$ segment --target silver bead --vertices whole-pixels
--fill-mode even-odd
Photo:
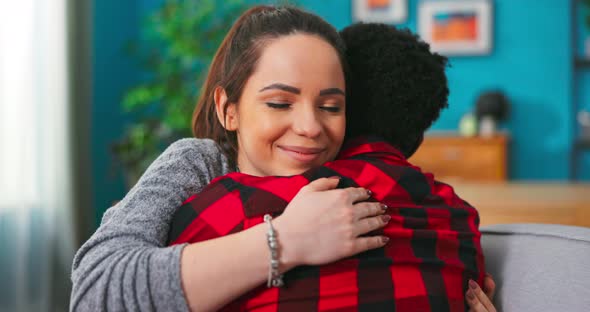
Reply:
[[[272,285],[275,287],[281,287],[283,286],[283,282],[282,279],[278,278],[280,279],[273,279],[272,281]]]

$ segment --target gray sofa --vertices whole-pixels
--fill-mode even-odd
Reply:
[[[498,311],[510,312],[545,311],[558,311],[575,312],[590,311],[590,228],[543,224],[502,224],[482,227],[482,245],[486,259],[486,269],[493,276],[497,286],[495,302]]]

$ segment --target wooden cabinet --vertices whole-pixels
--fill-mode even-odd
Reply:
[[[488,182],[476,183],[470,182],[468,183],[453,183],[452,185],[458,195],[472,205],[478,210],[482,226],[495,224],[518,223],[540,223],[557,224],[590,227],[590,184],[577,183],[535,182],[504,182],[500,183]]]
[[[508,138],[507,134],[498,134],[491,138],[475,137],[464,137],[454,134],[429,134],[415,154],[410,159],[411,163],[420,167],[427,172],[432,172],[438,180],[483,181],[507,181],[507,160]]]

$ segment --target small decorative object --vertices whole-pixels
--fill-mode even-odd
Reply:
[[[406,21],[408,13],[407,0],[353,0],[353,19],[356,21],[399,24]]]
[[[500,91],[486,91],[479,95],[476,104],[476,117],[479,122],[479,134],[485,137],[489,137],[495,134],[498,122],[503,121],[507,117],[509,109],[509,102],[506,96]]]
[[[430,1],[420,2],[418,19],[419,19],[418,29],[421,36],[426,42],[430,43],[432,49],[446,55],[483,55],[491,53],[492,43],[492,3],[488,0],[459,0],[455,1]]]
[[[480,136],[487,138],[493,137],[496,132],[496,121],[489,115],[482,116],[482,117],[480,121],[479,132]]]
[[[472,137],[476,135],[477,135],[477,119],[473,113],[466,113],[461,119],[459,125],[459,133],[463,136],[468,137]]]

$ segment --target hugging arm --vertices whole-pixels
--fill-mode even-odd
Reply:
[[[71,278],[73,283],[70,304],[70,311],[114,311],[118,310],[143,311],[187,311],[187,305],[182,292],[179,265],[183,245],[164,248],[170,221],[174,212],[188,196],[199,191],[214,178],[228,172],[227,163],[214,142],[210,140],[192,139],[183,139],[172,144],[147,170],[137,184],[119,203],[107,210],[98,229],[91,237],[77,252],[74,259]]]
[[[189,139],[175,143],[154,162],[137,184],[121,202],[107,211],[98,230],[80,249],[75,256],[72,273],[73,288],[70,305],[70,310],[81,311],[130,310],[135,311],[185,311],[189,309],[204,311],[215,310],[263,282],[267,275],[269,257],[265,239],[265,226],[260,225],[236,234],[190,245],[177,245],[164,248],[171,219],[175,211],[188,196],[198,192],[216,176],[227,173],[227,165],[212,141]],[[385,225],[378,217],[365,219],[372,215],[384,213],[376,203],[358,210],[356,202],[366,200],[369,194],[363,189],[334,190],[339,180],[321,179],[303,188],[289,205],[283,215],[276,218],[275,224],[282,246],[282,272],[301,264],[323,264],[385,245],[380,236],[358,237],[363,234]],[[317,245],[317,236],[323,237],[324,245]]]
[[[380,216],[384,211],[379,203],[355,203],[368,199],[367,190],[359,188],[336,189],[339,179],[324,179],[314,181],[303,187],[286,207],[284,213],[272,221],[278,236],[280,272],[285,272],[297,266],[329,263],[369,249],[381,247],[385,243],[380,236],[360,237],[358,236],[384,226],[386,222]],[[181,262],[181,272],[183,284],[189,306],[195,311],[214,311],[264,282],[268,275],[269,261],[270,255],[265,236],[268,227],[264,224],[259,224],[240,232],[188,245],[184,250]]]

